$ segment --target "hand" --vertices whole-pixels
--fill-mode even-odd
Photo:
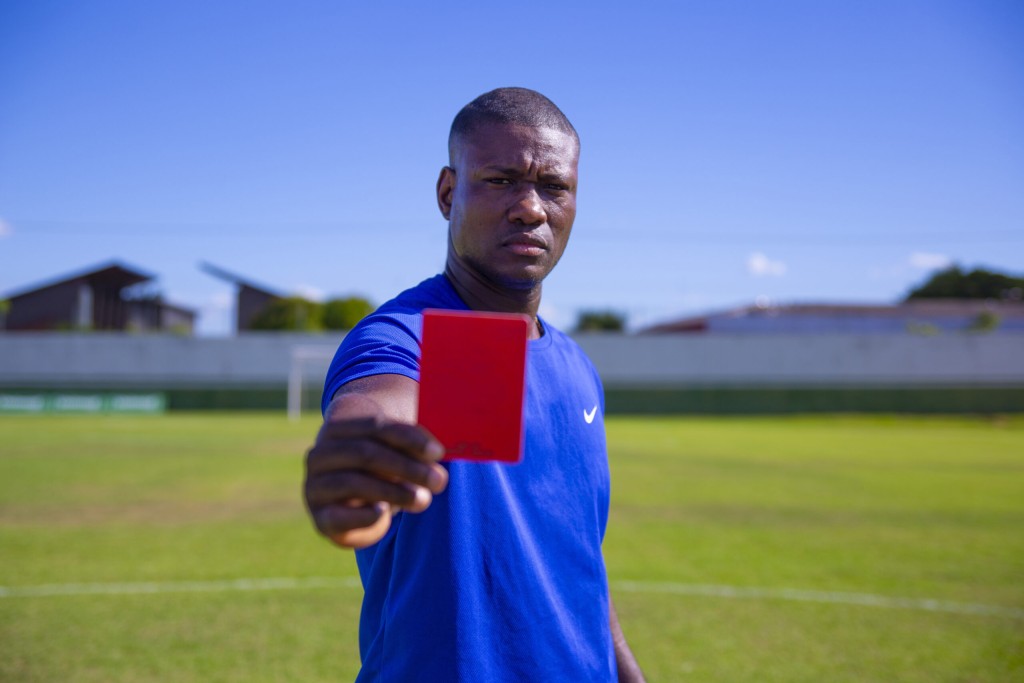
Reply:
[[[305,499],[316,529],[342,547],[361,548],[378,542],[389,529],[393,514],[399,510],[417,513],[427,509],[434,494],[444,491],[448,478],[447,471],[436,462],[444,455],[444,447],[422,427],[375,416],[366,416],[367,399],[349,395],[343,402],[347,405],[329,410],[327,419],[306,457]],[[361,417],[348,417],[347,414],[361,414]]]

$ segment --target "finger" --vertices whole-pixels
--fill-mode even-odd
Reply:
[[[430,466],[432,474],[428,475],[428,488],[432,493],[437,494],[442,492],[446,489],[449,479],[449,473],[447,469],[439,464],[435,463]]]
[[[333,440],[367,437],[379,439],[422,460],[429,461],[438,461],[444,456],[445,450],[443,446],[430,432],[420,425],[382,420],[374,417],[340,419],[335,421],[325,421],[320,430],[318,439]]]
[[[359,437],[370,436],[380,427],[380,421],[370,416],[364,418],[346,418],[333,421],[327,420],[323,423],[319,431],[318,439],[323,438],[336,440]]]
[[[443,491],[447,483],[447,471],[439,465],[421,462],[376,440],[362,438],[337,441],[318,441],[307,454],[306,462],[307,476],[312,477],[340,470],[359,470],[386,479],[401,481],[424,487],[436,493]]]
[[[352,530],[370,527],[378,523],[382,516],[387,516],[390,524],[390,507],[386,504],[381,503],[357,506],[340,504],[311,508],[311,516],[314,524],[320,533],[331,538]]]
[[[387,532],[390,527],[393,513],[389,505],[382,503],[372,505],[357,505],[328,506],[316,510],[313,514],[313,520],[318,530],[335,544],[348,548],[363,548],[379,541]]]
[[[385,502],[412,512],[422,512],[431,504],[432,496],[429,490],[421,486],[383,480],[377,477],[354,471],[332,472],[307,479],[305,489],[307,504],[310,508],[334,504],[345,504],[355,499],[364,501]]]
[[[391,512],[385,509],[375,523],[367,527],[357,529],[353,529],[328,536],[335,544],[348,548],[360,549],[378,542],[387,532],[390,527],[392,517]]]
[[[401,423],[391,423],[381,426],[376,433],[376,438],[393,447],[409,454],[424,462],[431,463],[436,462],[445,456],[445,448],[432,434],[420,425],[413,425]]]

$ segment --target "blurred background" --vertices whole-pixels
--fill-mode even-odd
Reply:
[[[612,3],[522,3],[511,9],[456,3],[435,7],[414,3],[254,3],[6,2],[0,11],[0,315],[8,331],[162,332],[195,340],[114,340],[72,353],[33,339],[10,340],[0,378],[8,389],[52,383],[171,390],[170,407],[262,407],[283,405],[286,376],[316,405],[316,381],[340,335],[368,310],[443,268],[446,229],[433,194],[451,119],[462,105],[493,86],[522,85],[547,93],[571,117],[583,140],[578,216],[571,247],[545,287],[542,316],[567,330],[672,334],[673,340],[588,349],[611,384],[611,409],[664,409],[672,401],[622,398],[619,388],[748,385],[1004,385],[993,401],[823,402],[821,408],[1019,409],[1024,399],[1005,396],[1005,385],[1022,381],[1013,346],[1024,327],[1024,124],[1024,8],[1015,1],[978,2],[748,3],[641,3],[627,10]],[[714,411],[779,406],[779,397],[719,401],[705,394],[672,405]],[[319,351],[295,350],[304,340],[284,337],[210,344],[260,330],[312,333]],[[245,401],[182,397],[179,391],[199,387],[261,391]],[[774,351],[748,335],[785,335]],[[870,335],[871,350],[848,348],[850,336]],[[722,352],[721,335],[746,337],[739,347]],[[816,399],[781,404],[781,410],[820,406]],[[86,377],[79,356],[91,357],[92,376]]]
[[[0,681],[337,680],[356,672],[359,588],[351,558],[315,538],[297,495],[302,455],[316,430],[323,372],[344,332],[375,306],[443,268],[446,227],[433,196],[452,118],[466,102],[497,86],[539,89],[563,109],[582,137],[577,221],[567,253],[545,285],[542,317],[574,333],[605,379],[614,492],[605,554],[621,620],[652,681],[1016,681],[1024,678],[1024,545],[1019,530],[1024,522],[1024,4],[1013,0],[701,2],[423,3],[1,0],[0,5],[0,557]]]
[[[519,3],[513,8],[454,2],[439,6],[415,3],[8,2],[0,8],[0,294],[7,295],[115,260],[151,275],[166,300],[195,312],[194,334],[221,337],[232,333],[232,286],[198,268],[205,261],[280,293],[317,300],[358,295],[378,304],[442,268],[445,225],[435,205],[434,182],[446,158],[447,127],[460,106],[493,87],[518,84],[546,93],[569,115],[583,139],[579,209],[572,246],[545,289],[545,316],[556,325],[571,328],[581,310],[611,309],[633,329],[694,314],[756,303],[895,303],[934,271],[953,265],[1021,274],[1024,245],[1024,39],[1024,8],[1014,0],[824,3],[807,1],[696,3]]]

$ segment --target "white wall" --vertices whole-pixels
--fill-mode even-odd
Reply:
[[[0,335],[0,386],[63,387],[86,386],[209,387],[256,386],[283,386],[287,379],[291,361],[291,348],[301,345],[314,345],[329,348],[337,347],[344,335],[248,334],[233,338],[201,338],[157,335],[8,333]]]
[[[812,334],[718,335],[656,335],[631,337],[587,335],[578,340],[599,369],[607,386],[713,386],[764,385],[791,386],[1024,385],[1024,335],[993,335],[953,334],[928,337],[909,335],[866,335]]]
[[[608,387],[769,386],[1024,386],[1024,335],[987,335],[953,334],[930,337],[907,335],[684,335],[636,336],[589,334],[577,339],[593,360]],[[295,346],[335,349],[343,335],[247,334],[236,338],[214,339],[150,335],[0,333],[0,387],[209,387],[282,386],[286,383]],[[302,375],[321,382],[329,360],[305,361]]]

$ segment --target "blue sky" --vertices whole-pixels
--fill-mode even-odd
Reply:
[[[578,128],[583,144],[577,221],[567,255],[546,284],[544,313],[555,323],[570,327],[579,308],[615,308],[628,314],[632,326],[756,300],[893,302],[935,268],[950,262],[1024,272],[1024,3],[1011,0],[697,2],[531,3],[174,2],[6,0],[0,3],[0,294],[114,259],[156,274],[169,300],[198,309],[200,334],[225,334],[230,327],[230,287],[197,269],[203,259],[283,291],[320,296],[363,294],[378,303],[441,269],[446,228],[434,201],[434,183],[445,158],[449,122],[461,105],[494,86],[520,85],[540,90],[557,102]]]

